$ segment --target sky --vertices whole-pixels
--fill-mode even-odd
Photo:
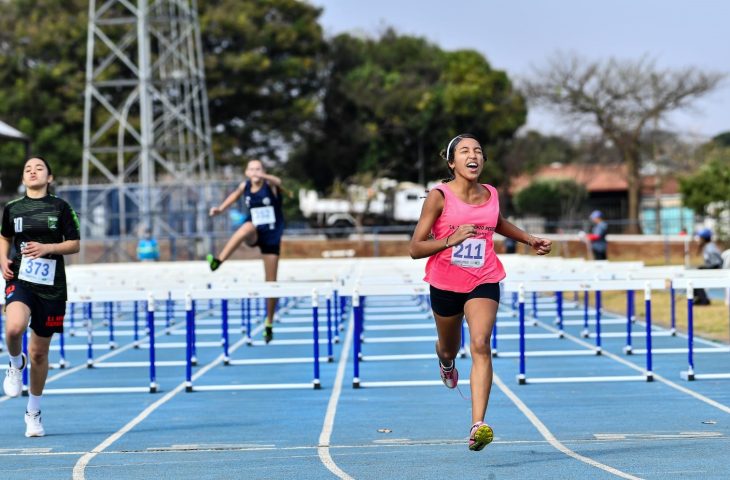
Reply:
[[[494,69],[503,70],[513,79],[529,76],[535,67],[544,67],[548,58],[558,52],[577,55],[591,61],[600,61],[608,59],[635,60],[646,57],[654,60],[659,69],[691,67],[729,75],[717,90],[694,103],[692,109],[671,115],[665,127],[701,141],[730,129],[730,0],[421,0],[308,0],[312,4],[325,9],[320,19],[327,37],[346,32],[377,38],[387,27],[393,27],[398,33],[424,37],[446,50],[473,49],[482,53]],[[526,127],[546,134],[572,135],[571,127],[549,111],[530,108]]]

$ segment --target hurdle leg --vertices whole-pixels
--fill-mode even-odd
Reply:
[[[318,295],[315,289],[312,294],[312,308],[313,330],[313,368],[314,372],[313,387],[315,389],[321,389],[320,378],[319,348],[319,331],[318,308]]]
[[[589,338],[589,328],[588,324],[589,310],[589,293],[587,290],[583,292],[584,314],[584,321],[583,330],[581,334],[583,338]]]
[[[557,322],[559,330],[559,338],[564,338],[564,328],[563,299],[563,292],[556,292],[557,308]]]
[[[245,330],[246,334],[246,345],[251,346],[252,345],[251,330],[251,319],[252,315],[251,306],[251,298],[246,298],[242,300],[245,306],[245,320],[246,326]]]
[[[149,332],[149,346],[150,380],[150,385],[149,389],[150,393],[155,393],[158,389],[158,385],[156,381],[156,370],[155,347],[155,324],[154,326],[155,318],[155,302],[153,296],[150,294],[148,298],[147,321]]]
[[[85,310],[86,310],[86,317],[87,339],[87,368],[92,368],[94,364],[93,355],[93,331],[92,310],[92,306],[91,302],[87,302]]]
[[[133,304],[133,332],[135,345],[134,346],[135,349],[139,349],[139,324],[138,326],[139,318],[139,303],[141,302],[135,300]]]
[[[652,325],[651,304],[651,290],[647,282],[645,290],[646,330],[646,378],[647,382],[653,381],[652,358],[652,330],[651,323]]]
[[[692,286],[692,282],[691,281],[687,283],[686,295],[687,297],[687,314],[688,330],[687,334],[688,342],[688,371],[680,373],[681,378],[690,381],[695,380],[693,353],[693,302],[694,290]]]
[[[334,316],[333,320],[334,322],[335,336],[335,340],[334,338],[335,343],[339,343],[339,318],[338,314],[339,314],[338,308],[339,302],[339,296],[336,288],[333,292],[333,305],[334,313],[333,311]]]
[[[192,300],[190,294],[186,294],[185,302],[186,316],[186,375],[185,388],[186,392],[193,392],[192,375],[193,341],[192,333],[195,327],[194,318],[194,313],[192,305]]]
[[[332,296],[329,292],[326,298],[327,318],[327,326],[328,348],[328,362],[334,362],[333,346],[332,325]]]
[[[354,318],[353,345],[353,388],[360,388],[360,374],[359,370],[360,354],[361,347],[360,342],[360,336],[359,332],[360,328],[360,317],[362,313],[359,294],[355,290],[352,297],[352,305]]]
[[[229,352],[229,344],[228,321],[228,299],[221,299],[222,327],[222,336],[221,341],[223,348],[223,353],[224,365],[229,365],[230,361]]]
[[[670,331],[672,336],[676,336],[676,317],[675,294],[675,290],[672,286],[670,289],[670,301],[671,327]]]
[[[600,323],[601,315],[601,301],[602,295],[600,290],[596,290],[595,295],[596,307],[595,305],[596,315],[596,354],[600,355],[602,350],[601,339],[601,327]]]
[[[70,326],[69,335],[74,337],[75,333],[75,318],[76,308],[75,310],[76,304],[74,303],[70,303]]]
[[[193,329],[190,332],[190,343],[192,350],[190,354],[190,360],[194,366],[198,364],[198,352],[196,347],[195,349],[195,344],[196,340],[195,335],[195,325],[193,325]],[[195,300],[192,300],[192,306],[191,308],[193,312],[193,323],[195,322],[196,304]]]
[[[108,323],[109,331],[109,348],[112,350],[116,348],[116,345],[114,333],[113,308],[113,302],[105,302],[104,305],[105,315]]]
[[[497,357],[498,355],[497,342],[497,330],[498,326],[496,320],[493,327],[493,329],[491,339],[491,343],[492,357]]]
[[[173,308],[174,306],[172,298],[172,292],[168,292],[168,297],[166,301],[166,315],[165,322],[166,332],[169,336],[171,332],[170,327],[173,322]]]
[[[22,373],[22,384],[23,382],[22,391],[22,396],[27,396],[30,394],[28,393],[29,387],[28,388],[29,380],[29,369],[25,368]],[[29,359],[28,350],[28,339],[27,330],[23,333],[22,344],[22,351],[26,356],[27,359]],[[32,369],[32,364],[30,366]]]
[[[634,290],[627,290],[627,308],[626,312],[627,320],[626,328],[627,332],[626,343],[623,350],[626,355],[631,355],[633,350],[632,349],[632,323],[634,304]]]
[[[526,384],[525,346],[525,304],[524,287],[520,285],[518,296],[519,318],[519,373],[517,377],[518,384]]]
[[[65,350],[65,335],[63,331],[61,331],[59,335],[59,352],[60,356],[59,361],[59,368],[63,369],[66,367]]]

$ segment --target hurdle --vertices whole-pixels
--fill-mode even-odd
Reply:
[[[725,274],[716,278],[688,278],[676,279],[672,284],[678,288],[685,287],[687,298],[687,315],[688,321],[687,344],[687,348],[682,350],[687,351],[688,366],[688,370],[680,372],[680,378],[689,381],[704,379],[730,379],[730,373],[709,373],[697,374],[695,370],[694,353],[730,353],[730,347],[720,347],[698,348],[694,348],[694,302],[693,300],[695,288],[723,288],[727,292],[730,287],[730,274]]]
[[[148,306],[147,311],[147,327],[149,331],[149,361],[137,366],[149,366],[149,386],[117,387],[58,388],[44,388],[44,394],[55,395],[78,394],[121,393],[156,393],[159,387],[156,377],[156,368],[158,364],[155,357],[155,328],[154,324],[155,318],[154,297],[151,292],[133,291],[122,291],[88,292],[84,294],[73,293],[69,297],[71,301],[85,303],[85,312],[89,312],[91,303],[96,302],[129,301],[146,301]],[[107,364],[95,363],[90,357],[87,361],[87,368],[110,368],[121,365],[111,362]],[[91,340],[90,332],[92,321],[87,321],[87,336]],[[24,376],[24,390],[27,390],[27,372]],[[87,350],[92,351],[90,342]],[[127,348],[133,347],[130,343]],[[25,352],[27,347],[23,346]]]
[[[327,343],[331,349],[332,335],[328,333],[328,339],[322,340],[319,336],[319,295],[329,293],[332,288],[331,284],[313,283],[315,284],[298,283],[266,282],[261,284],[243,285],[235,285],[223,291],[203,290],[185,292],[186,326],[188,334],[186,338],[186,369],[185,392],[209,391],[248,390],[299,389],[321,389],[320,362],[333,362],[335,358],[331,355],[320,357],[320,343]],[[216,385],[192,385],[192,356],[194,349],[195,313],[193,300],[209,300],[215,298],[222,299],[229,297],[246,299],[257,298],[280,298],[285,296],[294,297],[310,297],[312,306],[312,339],[303,341],[295,340],[272,340],[268,347],[312,344],[312,357],[285,357],[265,359],[231,359],[229,355],[229,347],[224,337],[223,361],[225,366],[257,366],[261,365],[311,363],[313,368],[313,378],[311,383],[279,383]],[[332,327],[330,321],[328,328]]]
[[[428,286],[424,283],[412,283],[404,285],[380,284],[365,284],[355,283],[347,286],[340,294],[352,297],[352,312],[354,323],[353,340],[353,388],[364,388],[400,386],[422,386],[441,385],[441,380],[407,381],[381,381],[363,382],[360,378],[360,362],[366,361],[414,360],[429,359],[437,359],[435,353],[425,354],[377,355],[366,356],[362,355],[362,340],[364,321],[364,310],[366,299],[370,296],[382,296],[405,295],[415,297],[420,297],[428,294]],[[436,335],[421,337],[411,337],[411,341],[435,341]],[[402,341],[402,338],[387,338],[385,342]]]
[[[519,356],[519,372],[517,376],[517,382],[521,385],[532,383],[559,383],[582,382],[627,381],[653,381],[651,346],[652,333],[651,328],[651,291],[664,288],[664,280],[603,280],[594,282],[561,281],[545,282],[505,282],[505,290],[510,292],[516,290],[518,294],[520,327]],[[647,347],[646,360],[646,367],[644,375],[589,376],[585,377],[546,377],[528,378],[526,374],[526,350],[524,330],[525,322],[525,292],[558,291],[573,291],[578,290],[599,292],[605,290],[634,290],[644,288],[646,307],[646,343]],[[596,351],[602,347],[598,341]],[[597,339],[601,334],[597,333]]]

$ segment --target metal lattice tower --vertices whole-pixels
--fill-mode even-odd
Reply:
[[[86,238],[120,238],[138,233],[141,226],[159,235],[191,235],[205,228],[206,176],[213,168],[207,97],[196,0],[136,0],[110,0],[103,2],[90,1],[87,51],[81,210],[82,235]]]

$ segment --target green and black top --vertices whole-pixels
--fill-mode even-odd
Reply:
[[[2,224],[0,235],[8,239],[13,239],[14,252],[11,267],[15,281],[21,282],[41,298],[51,300],[67,300],[67,289],[63,255],[49,255],[31,262],[26,261],[21,272],[22,257],[21,252],[27,242],[36,242],[46,244],[54,244],[69,240],[80,240],[80,230],[78,218],[72,207],[65,201],[50,194],[37,199],[26,196],[7,203],[3,211]],[[55,270],[52,278],[43,278],[43,274]]]

